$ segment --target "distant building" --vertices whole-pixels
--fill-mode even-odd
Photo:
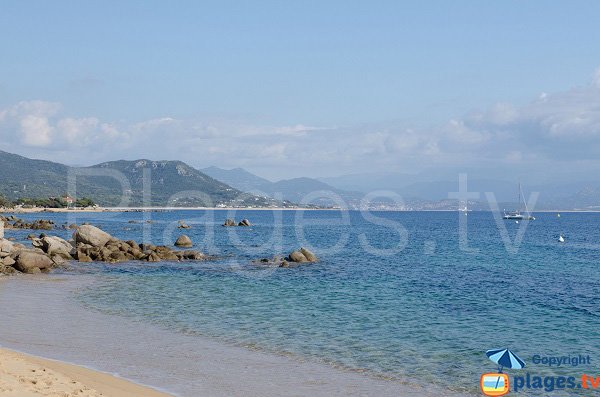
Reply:
[[[70,195],[65,195],[64,197],[63,195],[63,200],[68,204],[66,205],[71,205],[75,203],[75,199],[69,196]]]

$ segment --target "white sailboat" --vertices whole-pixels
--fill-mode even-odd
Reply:
[[[521,183],[519,183],[518,188],[518,210],[508,212],[504,211],[503,219],[516,220],[536,220],[530,213],[528,209],[526,200],[524,198],[521,186]],[[521,202],[524,202],[525,211],[524,215],[521,211]]]

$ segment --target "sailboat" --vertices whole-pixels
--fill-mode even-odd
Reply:
[[[518,188],[518,201],[519,205],[517,210],[508,212],[504,211],[503,219],[516,220],[535,220],[535,218],[530,214],[528,209],[527,204],[524,198],[521,186],[521,183],[519,183]],[[521,211],[521,202],[523,202],[525,209],[524,215]]]

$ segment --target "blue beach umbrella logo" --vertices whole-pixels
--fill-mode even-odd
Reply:
[[[498,365],[498,373],[486,373],[481,375],[480,382],[481,389],[484,395],[494,397],[504,396],[509,393],[510,387],[510,381],[509,376],[501,372],[504,368],[515,369],[521,369],[525,367],[525,362],[518,357],[518,356],[508,349],[494,349],[486,351],[486,354],[489,359]]]
[[[487,357],[492,361],[499,365],[499,372],[502,373],[502,368],[517,369],[521,369],[526,366],[525,362],[521,359],[518,356],[508,349],[494,349],[486,351]]]

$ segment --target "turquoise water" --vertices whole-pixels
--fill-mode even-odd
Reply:
[[[121,238],[170,244],[182,231],[174,228],[180,218],[193,226],[184,232],[197,244],[197,248],[217,256],[216,261],[195,263],[147,263],[77,265],[76,272],[98,275],[96,287],[82,292],[77,299],[92,309],[151,322],[182,333],[209,336],[232,343],[318,361],[387,378],[422,384],[431,382],[455,390],[477,393],[480,374],[497,369],[483,354],[488,348],[509,347],[529,364],[526,370],[509,374],[572,375],[599,372],[600,260],[600,214],[590,213],[536,214],[536,222],[500,221],[500,228],[491,213],[474,212],[467,215],[448,212],[391,212],[371,213],[378,219],[367,219],[359,212],[349,212],[345,218],[335,211],[286,212],[240,211],[236,218],[246,217],[255,225],[250,228],[226,228],[219,226],[228,215],[227,211],[179,211],[152,213],[93,214],[68,220],[64,214],[50,214],[58,222],[89,221]],[[302,245],[309,246],[321,257],[321,262],[293,269],[266,269],[251,263],[253,259],[286,253]],[[592,366],[577,368],[550,368],[530,363],[535,354],[550,356],[590,354]],[[512,242],[523,227],[523,240],[517,250],[507,250],[502,235],[503,227]],[[468,224],[468,250],[459,248],[459,217]],[[557,243],[559,232],[567,238],[566,244]],[[382,253],[366,247],[365,241],[375,248],[390,250]],[[143,223],[150,216],[154,223]],[[65,236],[71,232],[58,231]]]

